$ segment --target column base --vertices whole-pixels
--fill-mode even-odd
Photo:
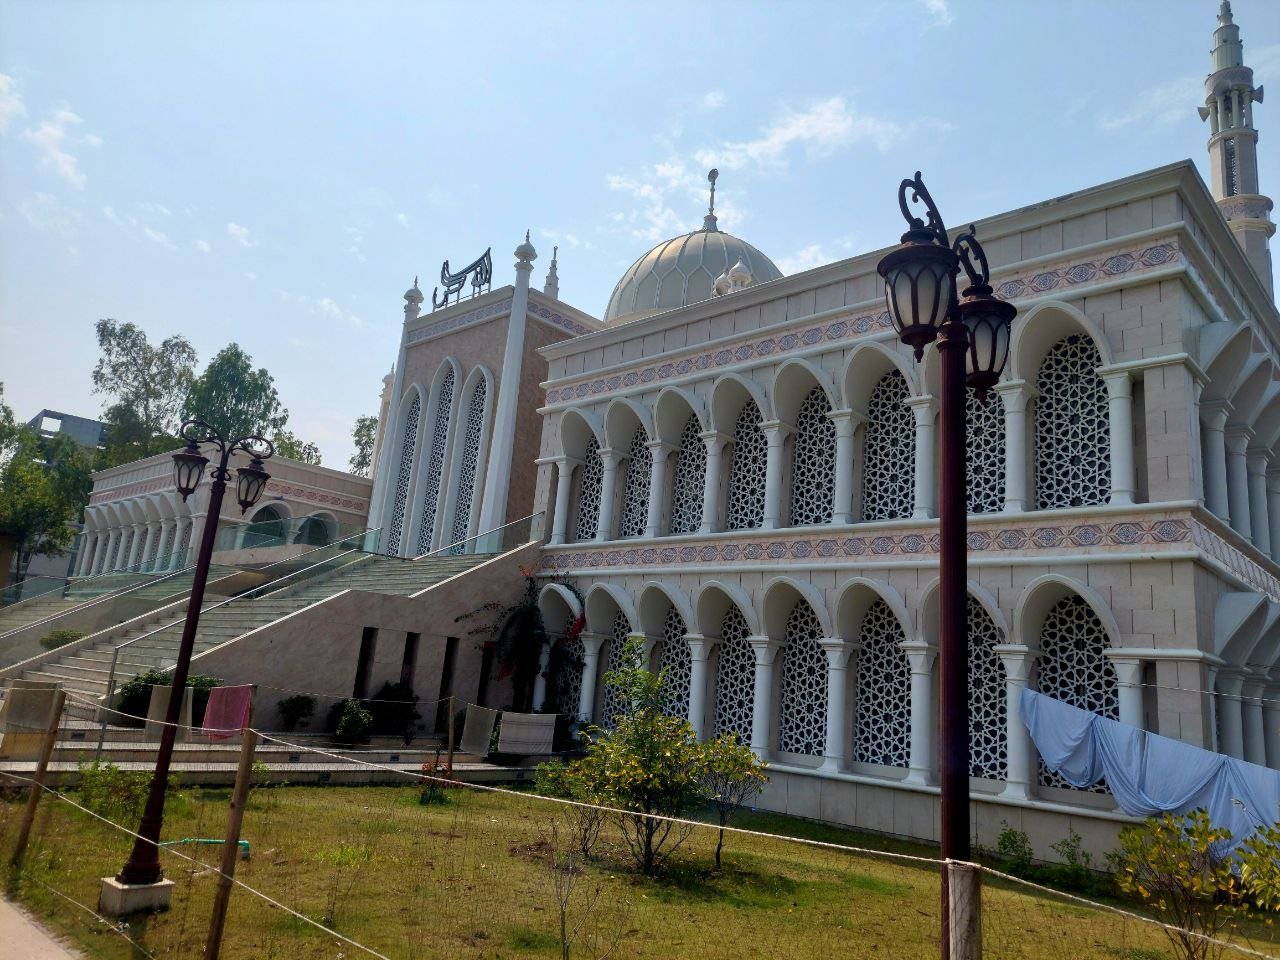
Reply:
[[[916,520],[930,520],[935,518],[933,510],[914,510],[911,516],[911,519]]]
[[[169,909],[175,881],[163,879],[155,883],[134,885],[121,883],[114,877],[106,877],[101,880],[99,911],[106,916],[118,917],[141,912],[155,912]]]
[[[830,757],[827,757],[817,769],[821,773],[837,774],[843,772],[843,760]]]
[[[1032,799],[1032,796],[1029,784],[1020,782],[1009,782],[999,796],[1003,799],[1024,801]]]
[[[915,785],[935,785],[935,780],[930,770],[911,768],[903,782]]]

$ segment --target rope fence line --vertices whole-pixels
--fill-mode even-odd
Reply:
[[[121,924],[101,915],[94,909],[43,881],[30,872],[24,869],[21,874],[25,879],[30,880],[49,892],[73,905],[80,910],[96,919],[99,923],[124,939],[135,949],[149,958],[154,958],[155,954],[147,950],[141,943],[129,936]]]

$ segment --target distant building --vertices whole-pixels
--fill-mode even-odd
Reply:
[[[39,431],[42,437],[50,438],[57,434],[66,434],[82,446],[96,448],[102,443],[106,430],[106,425],[101,421],[68,414],[48,409],[44,409],[27,422],[28,426]]]

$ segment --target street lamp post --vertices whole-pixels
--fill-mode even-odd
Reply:
[[[982,402],[999,378],[1007,359],[1010,325],[1017,312],[1012,305],[993,296],[986,257],[972,226],[951,243],[941,217],[918,172],[913,179],[901,181],[899,207],[909,226],[900,246],[882,259],[877,268],[884,280],[887,308],[902,341],[913,348],[918,363],[926,346],[936,340],[940,356],[939,430],[940,434],[939,481],[940,580],[939,599],[941,853],[944,860],[970,861],[967,592],[966,385],[973,387]],[[942,889],[943,957],[951,955],[948,873],[944,867]],[[924,204],[927,222],[914,215],[907,199]],[[967,276],[968,286],[957,297],[957,277],[962,266]]]
[[[186,449],[173,455],[175,484],[184,501],[197,489],[209,460],[200,451],[201,444],[213,444],[218,450],[218,462],[210,471],[212,482],[209,505],[198,551],[196,567],[155,766],[147,801],[129,859],[115,879],[120,884],[130,886],[157,884],[163,879],[158,847],[163,818],[165,794],[178,722],[215,541],[223,496],[231,475],[228,465],[233,454],[242,451],[252,457],[249,466],[237,468],[237,498],[243,514],[258,501],[270,476],[263,470],[263,461],[274,454],[274,445],[263,437],[251,436],[228,440],[204,420],[194,419],[183,423],[180,434],[187,442]]]

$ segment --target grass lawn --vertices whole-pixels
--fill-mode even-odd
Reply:
[[[254,791],[242,835],[252,844],[252,859],[238,863],[237,879],[395,960],[560,958],[559,917],[550,862],[552,822],[556,822],[561,849],[567,849],[570,818],[562,808],[535,798],[458,791],[441,805],[421,806],[412,787],[284,787]],[[572,958],[596,958],[617,941],[613,957],[651,960],[772,958],[935,957],[938,953],[938,875],[932,866],[821,849],[774,838],[729,836],[722,872],[712,872],[715,830],[696,830],[674,855],[665,878],[637,876],[608,825],[600,849],[570,894],[566,923],[578,932]],[[146,956],[64,897],[93,907],[100,877],[116,873],[128,854],[128,838],[62,803],[45,799],[23,875],[11,881],[11,893],[98,958]],[[985,956],[1002,960],[1150,960],[1171,955],[1158,929],[992,882],[983,891]],[[208,921],[220,846],[182,846],[198,863],[165,856],[166,874],[177,883],[174,905],[166,914],[133,920],[127,932],[153,956],[199,957]],[[238,889],[233,893],[223,958],[352,958],[368,955]],[[225,823],[227,790],[184,789],[167,814],[165,837],[220,837]],[[838,843],[867,845],[867,836],[768,814],[743,814],[739,825]],[[0,829],[10,838],[19,804],[0,803]],[[880,840],[882,848],[928,855],[926,848]]]

